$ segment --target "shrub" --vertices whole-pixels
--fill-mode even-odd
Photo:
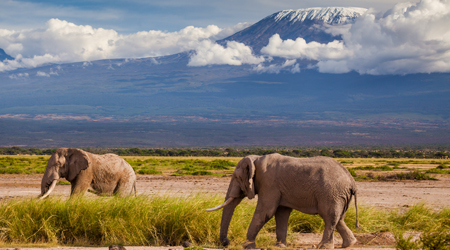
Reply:
[[[413,241],[412,242],[413,236],[409,236],[409,237],[405,239],[403,235],[403,232],[398,232],[393,234],[396,241],[396,249],[401,250],[416,250],[420,249],[420,247],[418,243]]]
[[[143,168],[143,169],[138,170],[137,174],[138,172],[138,174],[147,175],[158,175],[163,173],[160,171],[158,171],[154,169]]]

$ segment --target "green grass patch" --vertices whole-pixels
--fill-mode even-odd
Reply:
[[[391,171],[395,168],[391,167],[385,165],[383,166],[362,166],[351,168],[354,170],[365,170],[382,171]]]
[[[0,245],[68,245],[101,246],[116,244],[142,246],[155,246],[180,245],[185,241],[190,241],[196,246],[220,248],[219,238],[221,211],[205,212],[206,208],[213,207],[223,202],[223,196],[192,195],[185,197],[151,196],[141,196],[124,198],[114,197],[90,198],[75,198],[67,200],[52,198],[42,200],[34,199],[11,199],[0,202]],[[365,206],[359,206],[361,229],[355,230],[355,210],[352,205],[347,213],[346,222],[350,229],[359,233],[396,232],[426,232],[433,236],[437,230],[450,227],[450,209],[434,210],[421,203],[404,211],[398,210],[389,211]],[[246,199],[236,208],[228,233],[232,248],[239,247],[244,240],[255,209],[255,202]],[[288,233],[291,235],[298,232],[311,233],[322,233],[324,225],[322,219],[317,215],[307,215],[293,210],[289,222]],[[271,247],[274,243],[275,222],[273,218],[262,228],[257,238],[257,247]]]
[[[57,185],[71,185],[71,183],[67,181],[59,181],[58,180]]]
[[[44,174],[47,164],[48,158],[44,157],[0,157],[0,174]]]
[[[443,164],[439,164],[436,168],[440,169],[444,169],[449,168],[448,165],[441,163]]]
[[[349,169],[349,171],[356,181],[385,181],[418,180],[437,180],[437,179],[433,177],[428,175],[427,173],[423,173],[419,171],[411,171],[407,173],[400,173],[385,175],[375,175],[374,173],[370,172],[365,174],[359,175],[357,174],[355,170],[351,169]]]
[[[138,157],[128,158],[127,156],[126,160],[133,168],[137,174],[150,175],[156,175],[166,173],[177,175],[216,175],[220,176],[232,172],[233,168],[238,163],[235,161],[215,158],[211,157],[202,159],[190,158],[189,159],[176,157],[171,158],[145,157]],[[15,156],[9,157],[0,157],[0,174],[43,174],[45,171],[49,157],[25,156]],[[191,171],[183,171],[187,166],[192,167]]]
[[[425,172],[427,173],[438,174],[450,174],[450,170],[445,170],[441,168],[437,168],[439,167],[435,168],[429,169]]]
[[[233,166],[236,166],[237,163],[232,161],[220,159],[207,160],[201,159],[181,159],[174,157],[173,159],[163,158],[135,159],[126,159],[127,161],[133,168],[137,174],[161,174],[164,172],[169,172],[173,176],[198,175],[215,175],[220,176],[227,173],[231,171]]]
[[[174,173],[173,172],[172,176],[184,176],[189,175],[198,176],[211,175],[215,175],[211,172],[206,170],[201,170],[204,168],[199,168],[195,166],[191,165],[188,165],[183,168],[179,169]]]

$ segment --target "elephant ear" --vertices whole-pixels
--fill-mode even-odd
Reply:
[[[253,178],[255,174],[255,168],[254,161],[255,160],[248,156],[244,158],[238,163],[238,169],[237,173],[239,173],[238,180],[242,190],[248,198],[249,199],[253,199],[255,196],[255,187]]]
[[[80,172],[88,168],[91,162],[89,157],[86,152],[83,151],[79,149],[69,149],[68,152],[68,169],[67,180],[71,182],[75,179]]]

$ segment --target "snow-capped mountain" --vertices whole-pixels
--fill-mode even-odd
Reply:
[[[368,9],[363,8],[349,7],[351,8],[337,7],[328,7],[326,8],[312,8],[293,10],[284,10],[274,14],[268,17],[278,22],[285,20],[292,23],[298,22],[313,21],[322,21],[328,24],[345,24],[352,23]]]
[[[329,7],[325,8],[312,8],[293,10],[283,10],[268,16],[260,21],[251,26],[218,42],[224,45],[226,41],[237,41],[252,47],[255,52],[259,52],[261,48],[268,44],[269,38],[275,34],[279,34],[282,39],[295,39],[299,37],[303,38],[308,42],[315,41],[321,43],[325,43],[330,42],[336,39],[340,39],[340,36],[333,36],[325,31],[325,25],[343,25],[352,23],[368,9],[363,8],[349,7],[350,8],[338,7]]]

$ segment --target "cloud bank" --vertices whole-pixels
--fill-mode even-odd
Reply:
[[[271,37],[268,44],[259,51],[254,51],[244,44],[232,41],[224,45],[216,44],[216,40],[221,39],[249,26],[248,22],[224,29],[212,25],[202,28],[190,26],[175,32],[156,31],[152,30],[123,35],[111,29],[94,28],[88,25],[80,25],[57,19],[48,20],[45,29],[15,30],[0,29],[0,47],[16,59],[0,62],[0,71],[11,70],[22,67],[35,67],[46,63],[84,61],[113,58],[128,58],[162,56],[192,50],[189,66],[199,66],[223,64],[234,65],[250,64],[258,72],[280,73],[283,69],[295,73],[300,71],[298,60],[310,60],[312,68],[328,73],[343,73],[354,71],[364,74],[406,74],[417,73],[450,72],[450,30],[447,26],[450,22],[450,0],[423,0],[417,3],[404,3],[398,4],[383,14],[369,11],[359,18],[353,25],[324,27],[327,32],[342,35],[343,40],[322,44],[315,42],[308,43],[302,38],[283,40],[277,34]],[[284,58],[286,62],[275,66],[272,57]],[[49,77],[40,72],[39,76]]]
[[[325,31],[334,35],[341,34],[344,40],[322,44],[315,42],[308,43],[302,38],[282,40],[278,34],[273,35],[266,46],[261,49],[260,54],[265,56],[264,64],[258,64],[254,69],[258,72],[278,73],[282,70],[294,72],[300,72],[294,61],[298,59],[312,61],[310,66],[324,73],[344,73],[355,71],[361,74],[372,74],[376,75],[387,74],[405,74],[443,72],[450,72],[450,30],[448,26],[450,22],[450,0],[423,0],[417,3],[402,3],[389,10],[383,15],[369,11],[355,21],[354,25],[325,27]],[[214,53],[223,53],[217,50],[208,50],[210,61],[204,60],[200,65],[217,64]],[[270,64],[271,57],[280,57],[286,59],[285,63],[280,65]],[[255,60],[242,63],[257,64]],[[249,51],[242,47],[239,51]],[[223,64],[232,64],[224,61]],[[246,53],[246,57],[252,57]]]
[[[208,42],[212,40],[221,39],[249,26],[249,23],[241,23],[235,26],[223,29],[211,24],[205,28],[189,26],[177,32],[152,31],[144,31],[128,35],[122,35],[111,29],[94,28],[88,25],[80,25],[57,19],[51,19],[46,24],[46,29],[34,29],[17,31],[13,30],[0,29],[0,47],[16,59],[0,62],[0,72],[25,67],[35,67],[47,63],[58,62],[70,62],[117,58],[129,58],[163,56],[196,49],[204,44],[204,39]]]
[[[343,73],[355,70],[361,74],[399,74],[445,72],[450,72],[450,30],[448,26],[450,22],[450,0],[423,0],[417,4],[407,3],[398,4],[379,18],[376,13],[367,13],[361,17],[347,30],[342,29],[343,41],[336,41],[326,44],[319,44],[315,42],[306,43],[302,38],[282,41],[276,34],[271,38],[268,45],[260,51],[265,55],[282,57],[288,59],[302,59],[317,60],[316,68],[321,72],[332,73]]]

